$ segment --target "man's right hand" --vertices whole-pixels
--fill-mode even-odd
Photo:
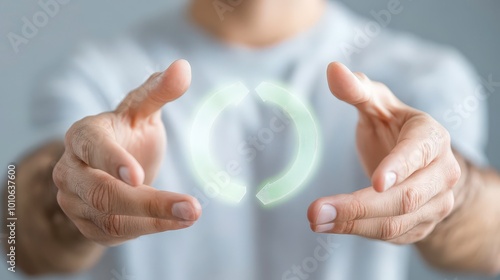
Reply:
[[[165,72],[153,74],[142,86],[128,94],[115,111],[85,118],[75,123],[66,134],[64,154],[53,170],[53,178],[58,189],[57,200],[62,209],[85,237],[102,245],[112,246],[143,235],[190,227],[201,216],[201,206],[195,198],[187,195],[157,190],[149,186],[156,176],[166,149],[166,135],[160,112],[163,105],[181,96],[189,87],[191,75],[189,64],[184,60],[175,61]]]

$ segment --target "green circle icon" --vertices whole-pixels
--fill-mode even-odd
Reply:
[[[278,178],[267,180],[262,184],[256,197],[265,205],[279,201],[287,197],[305,183],[312,170],[317,157],[318,144],[319,138],[316,124],[311,113],[300,99],[284,88],[264,81],[256,88],[256,92],[263,102],[272,103],[288,113],[298,132],[298,150],[294,161],[290,168]],[[237,83],[216,92],[207,99],[196,114],[191,132],[191,156],[196,174],[206,193],[212,193],[230,202],[239,203],[245,195],[247,187],[240,183],[234,181],[228,176],[219,176],[224,172],[215,163],[210,154],[209,147],[210,132],[217,118],[228,106],[238,104],[250,91],[241,83]]]

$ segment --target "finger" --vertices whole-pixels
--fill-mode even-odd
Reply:
[[[391,243],[401,245],[410,244],[418,242],[424,239],[425,238],[435,229],[436,225],[435,223],[422,223],[409,231],[405,234],[397,238],[391,240],[387,240]]]
[[[75,224],[82,235],[88,239],[105,246],[116,246],[132,239],[145,235],[175,230],[183,229],[192,226],[194,222],[164,220],[152,218],[143,218],[114,215],[110,215],[92,219],[75,218]]]
[[[419,224],[422,218],[414,214],[410,215],[400,216],[394,216],[382,218],[378,218],[363,220],[355,220],[346,222],[318,225],[311,224],[311,228],[314,232],[321,233],[329,233],[338,234],[355,235],[372,239],[383,240],[388,240],[397,238],[409,231]]]
[[[443,177],[439,174],[440,170],[435,166],[431,166],[426,169],[421,170],[416,173],[406,181],[395,187],[383,193],[378,193],[372,188],[366,188],[355,192],[351,194],[343,194],[321,198],[313,202],[309,208],[308,213],[309,221],[313,224],[324,224],[334,222],[342,222],[365,219],[403,215],[415,212],[428,202],[434,197],[443,192]]]
[[[85,218],[83,213],[90,213],[89,206],[84,203],[80,198],[72,194],[67,194],[62,191],[57,192],[57,200],[59,205],[64,213],[72,222],[75,226],[78,231],[86,238],[102,245],[108,246],[112,246],[120,244],[128,240],[125,238],[113,238],[109,236],[106,236],[102,230],[92,222],[89,219]]]
[[[114,237],[110,235],[106,235],[102,229],[91,221],[83,218],[78,217],[73,219],[74,224],[78,229],[81,234],[87,239],[97,243],[98,244],[108,247],[117,246],[124,243],[133,238],[119,237]]]
[[[138,237],[144,235],[151,234],[173,230],[183,229],[192,226],[196,221],[178,221],[144,217],[135,217],[119,215],[104,215],[102,216],[91,216],[91,220],[97,227],[101,229],[104,234],[117,238],[127,238],[129,239]]]
[[[352,105],[359,105],[370,101],[373,97],[371,93],[367,88],[367,84],[364,84],[363,81],[368,82],[368,77],[360,75],[360,79],[356,76],[344,65],[338,62],[332,62],[328,67],[327,72],[327,76],[331,92],[339,99],[348,103]]]
[[[115,111],[120,114],[125,114],[133,120],[138,120],[146,118],[159,111],[165,104],[178,98],[187,91],[191,81],[191,69],[189,63],[184,60],[178,60],[173,63],[163,72],[154,74],[141,86],[137,89],[131,92],[122,102]]]
[[[196,221],[179,221],[145,217],[135,217],[120,215],[106,215],[98,212],[94,209],[89,208],[87,212],[89,216],[84,218],[79,218],[78,221],[85,225],[85,228],[81,230],[84,235],[90,235],[98,239],[104,240],[110,238],[117,239],[118,242],[131,239],[141,236],[168,231],[183,229],[192,226]]]
[[[444,146],[450,143],[449,134],[429,116],[423,114],[412,118],[403,126],[398,139],[396,145],[392,150],[380,163],[372,175],[372,184],[376,191],[383,192],[405,180],[417,171],[428,166],[441,155]]]
[[[133,188],[103,172],[86,167],[79,168],[81,169],[71,171],[70,175],[74,181],[68,188],[67,192],[76,194],[89,206],[103,213],[107,214],[168,219],[192,221],[197,220],[201,214],[201,206],[196,198],[188,195],[162,191],[143,185]]]
[[[136,159],[115,141],[114,136],[101,125],[97,125],[88,118],[86,118],[74,124],[68,131],[66,135],[66,144],[67,150],[90,167],[101,170],[122,181],[130,185],[135,186],[141,185],[144,181],[145,174],[143,169]]]
[[[450,195],[450,192],[437,197],[423,207],[417,212],[405,215],[368,219],[339,222],[321,225],[311,224],[312,230],[316,232],[355,235],[373,239],[386,240],[392,240],[401,237],[422,224],[436,224],[449,214],[453,206],[453,199]]]
[[[333,62],[328,66],[327,73],[327,78],[331,92],[339,99],[352,105],[356,106],[359,112],[385,119],[391,119],[392,117],[391,107],[400,104],[400,103],[390,91],[386,87],[381,84],[372,82],[367,76],[361,73],[353,73],[344,65],[338,62]]]

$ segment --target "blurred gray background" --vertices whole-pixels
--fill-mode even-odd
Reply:
[[[51,70],[52,66],[69,54],[80,43],[91,40],[97,40],[112,36],[166,9],[182,0],[166,1],[142,0],[70,1],[47,23],[27,45],[21,45],[18,54],[14,51],[7,37],[8,32],[19,33],[23,25],[22,18],[26,16],[30,18],[41,9],[37,1],[17,0],[0,0],[0,92],[1,96],[0,109],[0,167],[5,167],[8,163],[16,160],[23,150],[35,144],[37,136],[27,128],[27,100],[40,74]],[[493,74],[493,81],[500,81],[500,1],[496,0],[443,0],[439,1],[423,0],[419,1],[401,0],[404,9],[402,13],[393,17],[389,28],[411,32],[430,40],[453,46],[461,51],[472,63],[483,78]],[[490,107],[490,135],[488,153],[491,164],[500,170],[500,131],[497,121],[500,121],[500,113],[497,109],[500,104],[500,87],[487,99]],[[483,278],[443,274],[430,269],[415,255],[410,273],[413,280],[478,279]],[[361,14],[371,18],[370,11],[386,9],[389,0],[344,0],[345,4]]]

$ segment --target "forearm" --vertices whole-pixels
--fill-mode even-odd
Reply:
[[[485,170],[477,168],[466,162],[461,156],[457,154],[457,159],[460,163],[462,171],[462,178],[454,189],[455,195],[455,208],[450,216],[438,225],[430,236],[416,245],[426,260],[433,265],[443,269],[461,271],[476,272],[486,274],[500,274],[500,178],[497,173],[492,170]]]
[[[56,196],[57,190],[52,181],[52,171],[53,167],[64,151],[64,146],[60,141],[46,145],[24,159],[18,167],[17,186],[17,206],[16,255],[17,264],[26,274],[37,275],[51,273],[67,273],[82,270],[94,264],[100,257],[104,248],[84,238],[73,224],[64,214],[57,203]],[[6,200],[6,189],[5,187],[4,200]]]

